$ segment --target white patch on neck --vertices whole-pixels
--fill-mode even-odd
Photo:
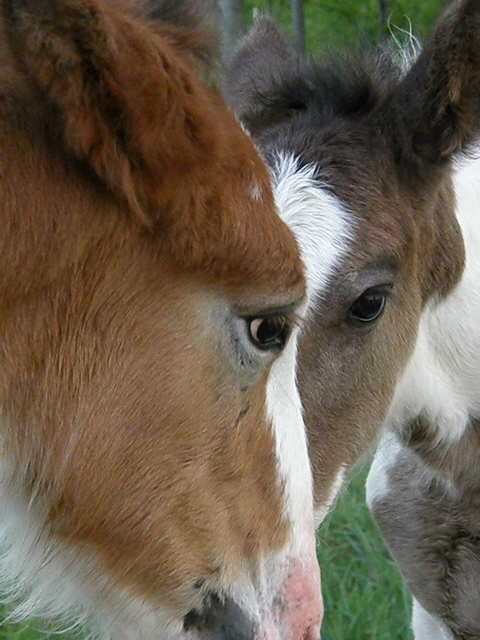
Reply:
[[[470,161],[458,168],[454,180],[457,203],[457,217],[462,230],[466,253],[466,265],[461,281],[448,297],[439,301],[432,301],[426,306],[421,319],[414,353],[397,387],[387,421],[388,426],[398,429],[419,415],[423,416],[434,429],[439,441],[445,443],[458,441],[463,435],[471,417],[480,417],[480,323],[478,317],[480,306],[480,218],[478,214],[478,203],[480,199],[480,160]]]
[[[279,153],[271,170],[277,207],[281,217],[290,228],[296,238],[302,259],[305,266],[310,305],[314,305],[326,292],[330,279],[349,246],[352,235],[353,219],[341,202],[324,187],[315,177],[316,169],[313,165],[299,166],[299,160],[292,155]]]

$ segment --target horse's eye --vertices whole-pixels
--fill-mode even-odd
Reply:
[[[390,287],[374,287],[366,290],[351,306],[348,311],[347,319],[350,323],[357,324],[363,324],[372,322],[376,320],[383,314]]]
[[[263,350],[280,350],[284,348],[290,332],[290,328],[285,315],[271,315],[271,316],[247,318],[250,339],[256,348]]]

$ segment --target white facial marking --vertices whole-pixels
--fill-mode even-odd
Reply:
[[[332,276],[349,246],[352,223],[349,215],[338,200],[325,189],[315,177],[315,166],[302,166],[294,156],[280,153],[272,170],[275,199],[279,214],[294,234],[305,267],[308,293],[307,312],[326,294]],[[273,365],[267,385],[267,408],[275,434],[280,476],[284,484],[286,500],[285,513],[292,525],[291,543],[287,553],[296,554],[306,562],[315,561],[315,541],[314,537],[315,521],[313,510],[313,484],[300,397],[297,389],[295,375],[296,345],[297,336],[295,335],[280,358]],[[332,502],[343,479],[341,471],[332,490]]]
[[[266,559],[264,581],[261,598],[264,611],[274,611],[275,625],[279,632],[278,639],[287,637],[290,633],[282,627],[287,623],[283,605],[279,606],[282,597],[294,599],[290,615],[291,619],[300,616],[302,620],[311,616],[312,629],[318,625],[321,608],[321,594],[319,570],[316,557],[313,506],[313,481],[308,452],[306,431],[302,413],[301,400],[297,389],[295,372],[298,328],[293,333],[280,357],[273,363],[267,383],[266,396],[267,413],[274,433],[279,480],[284,490],[284,516],[291,528],[285,548]],[[277,639],[277,634],[268,636]]]
[[[387,421],[387,425],[395,429],[420,415],[424,416],[434,430],[439,442],[445,443],[459,441],[469,423],[470,416],[480,416],[480,324],[478,320],[478,310],[480,306],[480,219],[478,215],[478,202],[480,198],[480,160],[471,161],[459,167],[454,177],[457,202],[457,217],[461,227],[466,251],[466,265],[461,281],[448,297],[440,301],[431,301],[426,307],[421,318],[416,346],[413,355],[397,388]]]
[[[420,605],[416,599],[413,599],[412,620],[412,628],[415,640],[454,640],[453,636],[440,621],[429,613]]]
[[[300,166],[298,159],[293,156],[280,153],[272,170],[275,197],[279,214],[292,231],[297,241],[305,267],[310,300],[310,305],[314,305],[325,293],[330,279],[341,259],[348,249],[352,234],[353,220],[340,201],[327,190],[315,176],[315,166]]]
[[[266,397],[268,417],[273,427],[280,475],[285,488],[285,493],[287,502],[285,515],[294,523],[305,521],[305,514],[313,514],[312,485],[312,475],[308,456],[306,432],[302,412],[301,401],[297,387],[295,369],[298,329],[290,338],[282,355],[273,363],[268,380]]]

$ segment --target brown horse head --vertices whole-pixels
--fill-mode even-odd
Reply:
[[[310,477],[305,435],[294,371],[297,325],[306,299],[303,269],[293,235],[277,215],[267,171],[248,136],[228,112],[217,92],[200,82],[209,32],[192,28],[198,12],[193,2],[132,3],[103,0],[5,0],[2,4],[0,58],[0,446],[1,530],[7,550],[3,564],[21,613],[91,616],[102,638],[255,638],[297,640],[316,637],[321,613],[318,569],[315,558]]]

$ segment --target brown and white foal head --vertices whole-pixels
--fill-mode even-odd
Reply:
[[[318,64],[297,57],[269,17],[259,19],[233,58],[225,87],[228,100],[248,130],[252,133],[271,168],[279,207],[300,243],[314,305],[305,323],[300,349],[299,382],[303,400],[315,480],[315,498],[320,520],[344,470],[366,451],[386,417],[399,383],[407,385],[413,413],[418,408],[414,395],[424,380],[411,371],[406,383],[401,375],[422,338],[418,330],[426,311],[445,298],[460,279],[464,265],[464,245],[456,215],[451,173],[453,157],[472,143],[480,130],[480,89],[479,0],[454,5],[408,71],[384,52],[367,59],[350,58]],[[419,373],[422,369],[421,356],[416,361]]]
[[[293,235],[277,215],[267,171],[246,134],[229,114],[217,92],[202,85],[198,77],[209,34],[191,27],[198,8],[188,2],[125,2],[97,0],[3,0],[0,24],[0,525],[3,547],[2,570],[18,614],[92,617],[102,639],[207,638],[298,640],[317,637],[321,610],[314,540],[311,479],[300,402],[294,379],[297,321],[306,299],[303,269]]]

